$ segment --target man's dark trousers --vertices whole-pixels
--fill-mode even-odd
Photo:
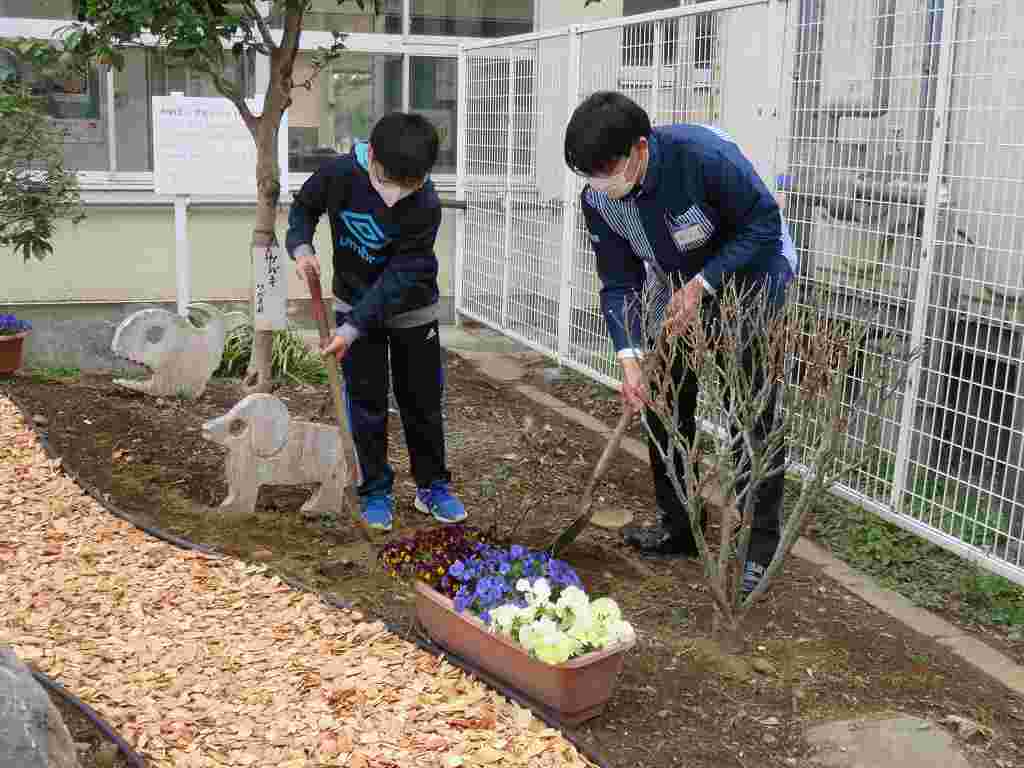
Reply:
[[[779,475],[761,483],[754,507],[751,539],[747,559],[766,565],[770,562],[779,541],[780,514],[782,509],[784,486],[784,474]],[[662,515],[661,525],[678,541],[682,542],[684,550],[695,550],[688,512],[684,502],[678,496],[655,444],[648,435],[649,456],[654,480],[656,501]],[[682,435],[692,443],[696,435],[696,409],[699,391],[698,379],[685,362],[685,355],[679,352],[673,361],[671,373],[674,383],[681,383],[677,425]],[[753,436],[755,441],[763,440],[774,422],[778,389],[776,384],[769,404],[758,423],[758,428]],[[755,390],[763,382],[764,370],[755,370],[755,357],[751,351],[751,345],[746,345],[742,361],[744,373],[748,376],[755,375]],[[719,302],[714,298],[706,298],[703,307],[704,321],[710,333],[718,322]],[[647,409],[646,418],[660,445],[666,447],[666,434],[657,418]],[[685,490],[685,478],[682,460],[677,456],[678,479]],[[781,467],[785,460],[781,453],[773,462],[773,468]],[[741,448],[736,451],[735,460],[739,462],[745,449]]]

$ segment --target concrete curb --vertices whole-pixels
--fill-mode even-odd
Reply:
[[[820,567],[826,575],[869,604],[915,631],[943,645],[967,663],[1001,683],[1018,695],[1024,696],[1024,668],[1005,655],[938,616],[914,605],[905,597],[876,583],[868,576],[855,570],[823,548],[802,537],[791,550],[797,557]],[[518,383],[526,372],[512,355],[474,352],[469,354],[455,348],[452,353],[472,363],[481,374],[500,382],[512,385],[516,391],[536,403],[550,409],[569,420],[606,438],[613,430],[594,417],[530,385]],[[628,437],[623,439],[621,449],[636,459],[649,464],[648,450],[645,444]]]

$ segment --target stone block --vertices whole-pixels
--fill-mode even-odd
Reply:
[[[0,648],[0,765],[22,768],[78,768],[79,764],[73,741],[58,711],[41,685],[36,681],[31,672],[9,648]]]

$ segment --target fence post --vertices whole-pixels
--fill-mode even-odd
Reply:
[[[659,118],[663,61],[663,45],[665,20],[654,22],[654,41],[652,67],[652,87],[650,107],[650,115],[652,124],[659,124]]]
[[[512,253],[512,193],[515,93],[515,77],[517,57],[509,52],[508,99],[507,107],[508,119],[506,153],[506,170],[504,208],[504,236],[501,319],[501,330],[508,329],[508,319],[511,283]]]
[[[958,0],[949,0],[944,4],[938,66],[927,192],[913,311],[910,348],[919,350],[923,342],[927,323],[939,217],[939,197],[940,185],[945,166],[948,131]],[[903,400],[890,505],[894,513],[900,514],[909,469],[911,444],[916,408],[922,373],[922,355],[918,354],[911,364]]]
[[[468,55],[464,45],[460,45],[457,64],[456,169],[456,201],[466,202],[466,167],[468,136],[467,114],[468,108]],[[455,262],[452,266],[454,277],[453,293],[454,311],[454,321],[457,328],[462,326],[460,311],[463,307],[463,269],[465,262],[466,232],[466,219],[469,212],[467,208],[457,211],[456,234]]]
[[[570,357],[570,340],[574,244],[576,227],[575,202],[577,187],[576,174],[566,166],[562,202],[562,235],[560,253],[560,287],[558,311],[558,361],[561,365],[564,360]],[[566,125],[578,103],[580,86],[581,42],[578,25],[571,25],[568,32],[568,56]]]

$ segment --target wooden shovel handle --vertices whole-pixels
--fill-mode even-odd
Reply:
[[[370,536],[359,514],[357,487],[361,479],[361,470],[356,453],[349,423],[347,419],[339,367],[335,359],[327,359],[325,364],[341,441],[349,469],[349,480],[346,484],[344,501],[348,512],[356,522],[360,523],[365,536]],[[313,305],[313,315],[317,322],[321,344],[326,344],[331,336],[318,275],[311,268],[307,268],[305,273]]]

